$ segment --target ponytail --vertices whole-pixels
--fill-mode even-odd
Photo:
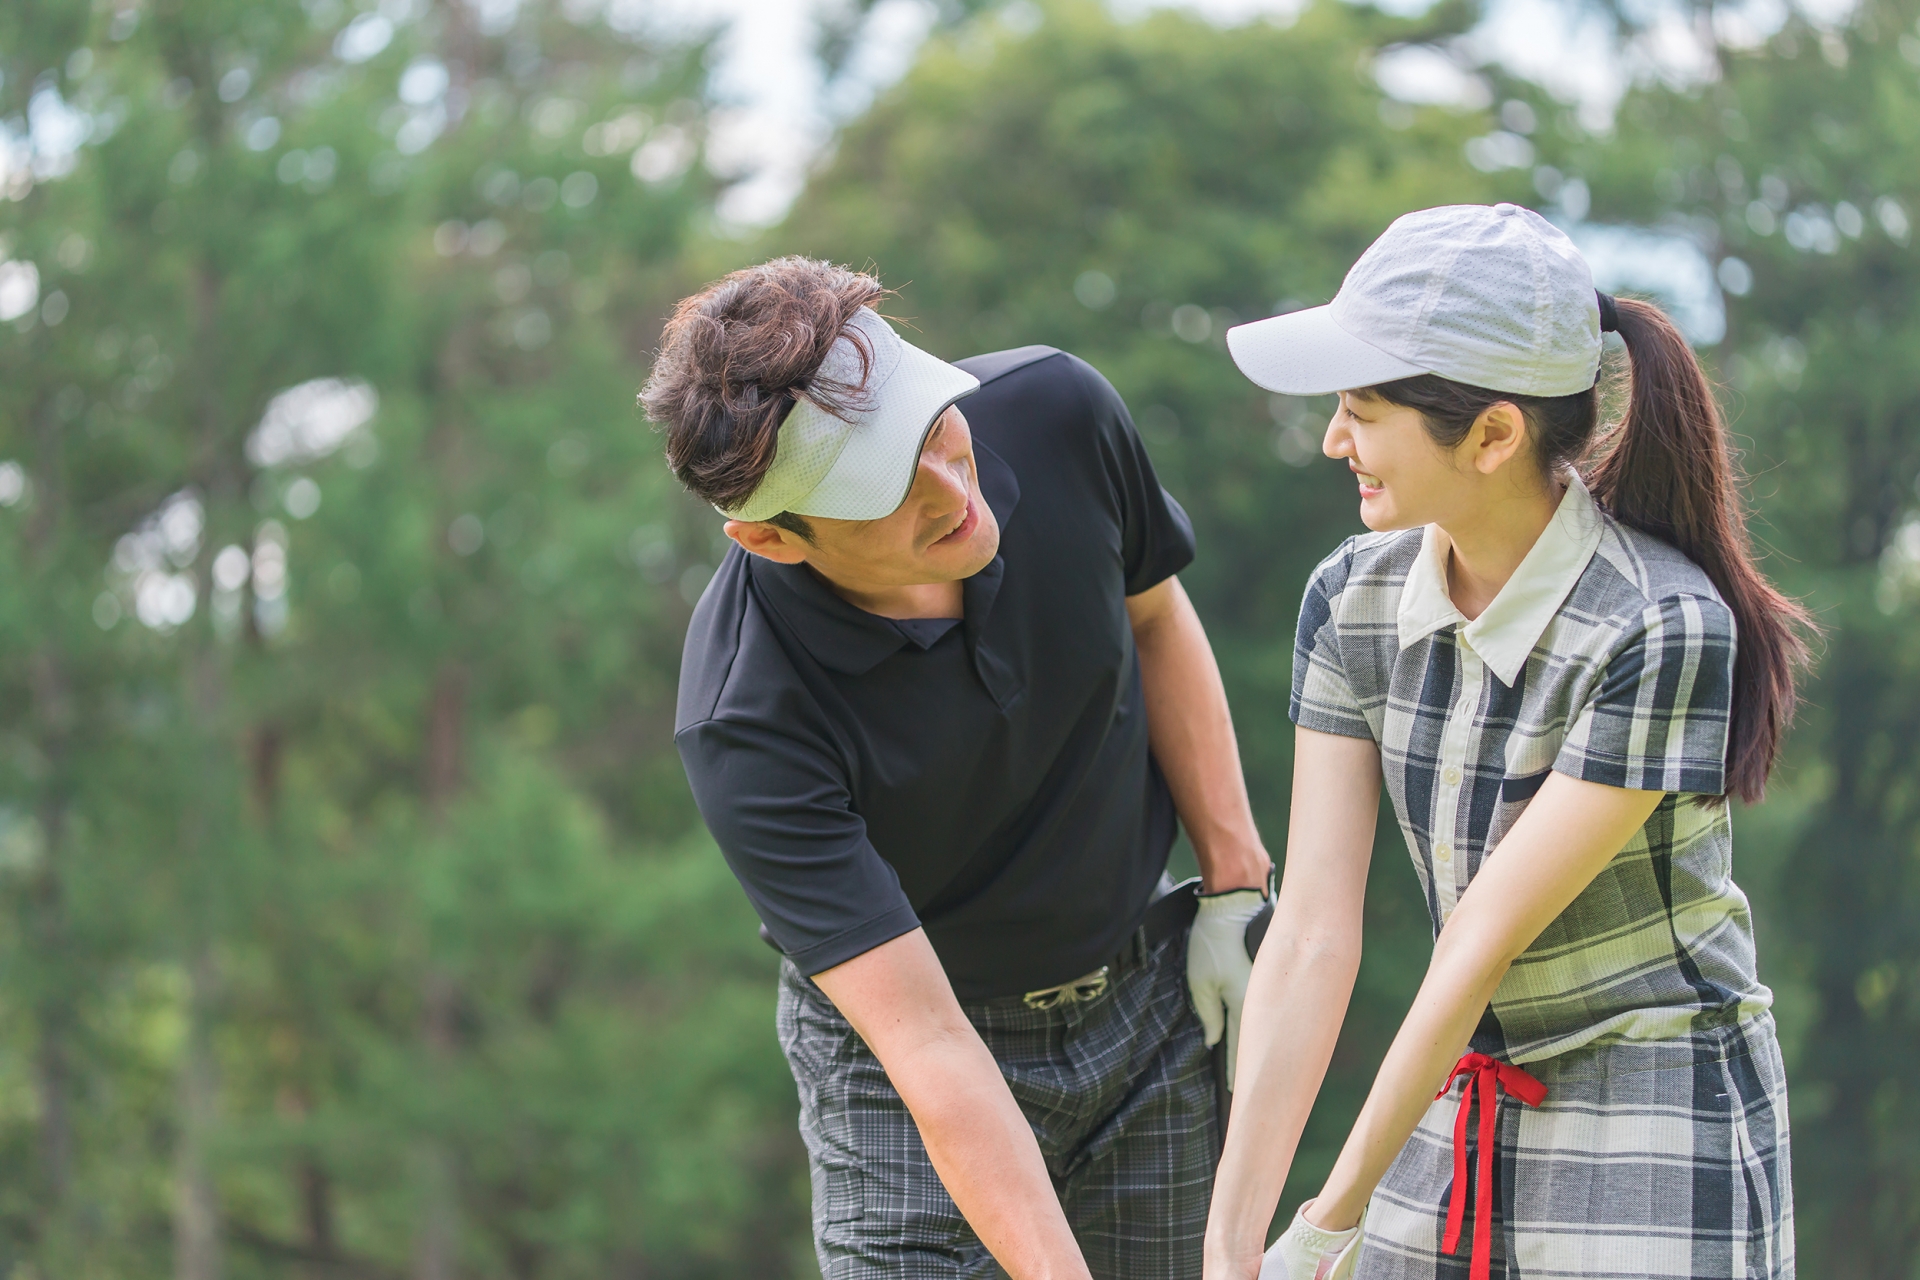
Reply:
[[[1817,629],[1805,607],[1776,590],[1755,562],[1728,432],[1707,379],[1688,343],[1658,306],[1628,298],[1613,299],[1613,316],[1630,362],[1629,404],[1625,415],[1596,439],[1586,479],[1596,499],[1618,520],[1676,547],[1707,574],[1735,617],[1737,644],[1727,766],[1728,791],[1751,803],[1759,800],[1797,702],[1796,675],[1810,657],[1806,637]]]
[[[1706,573],[1735,617],[1737,642],[1726,776],[1728,792],[1751,804],[1761,799],[1782,738],[1795,713],[1797,672],[1809,661],[1806,637],[1818,631],[1806,609],[1769,584],[1755,562],[1728,432],[1707,379],[1688,343],[1659,308],[1644,301],[1600,295],[1603,329],[1620,333],[1631,365],[1628,411],[1616,424],[1598,430],[1599,386],[1567,396],[1544,397],[1502,392],[1424,374],[1367,388],[1368,394],[1421,412],[1429,435],[1443,448],[1452,449],[1467,437],[1479,415],[1496,402],[1514,403],[1527,419],[1534,458],[1546,476],[1570,466],[1580,468],[1595,499],[1616,519],[1675,547]]]

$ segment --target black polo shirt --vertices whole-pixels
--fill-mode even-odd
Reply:
[[[685,646],[676,723],[677,743],[701,813],[776,943],[808,975],[841,963],[922,925],[962,999],[1011,994],[1068,981],[1104,964],[1137,924],[1165,866],[1176,825],[1170,795],[1150,755],[1140,672],[1124,600],[1180,571],[1195,553],[1189,518],[1160,485],[1121,398],[1091,365],[1048,347],[1029,347],[960,361],[983,385],[960,403],[972,430],[982,491],[1001,525],[1000,555],[964,585],[964,620],[958,625],[900,624],[853,607],[802,566],[782,566],[732,548],[696,608]]]

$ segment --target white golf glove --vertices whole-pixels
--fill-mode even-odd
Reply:
[[[1265,903],[1265,895],[1258,889],[1245,889],[1200,896],[1188,943],[1187,978],[1192,1003],[1202,1022],[1207,1046],[1211,1048],[1225,1035],[1228,1089],[1232,1088],[1235,1057],[1245,994],[1252,967],[1245,940],[1247,926]]]
[[[1338,1233],[1317,1228],[1307,1221],[1303,1204],[1287,1229],[1264,1255],[1259,1280],[1347,1280],[1353,1274],[1360,1250],[1360,1225]]]

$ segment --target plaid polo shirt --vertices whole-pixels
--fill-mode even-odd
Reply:
[[[1311,730],[1372,739],[1380,745],[1385,779],[1438,933],[1487,854],[1498,845],[1551,771],[1616,787],[1670,792],[1634,838],[1510,968],[1474,1040],[1475,1050],[1518,1063],[1543,1060],[1593,1042],[1669,1040],[1749,1020],[1770,1008],[1772,994],[1757,979],[1748,903],[1732,878],[1728,806],[1695,803],[1723,793],[1735,642],[1734,618],[1703,571],[1667,545],[1611,519],[1574,475],[1551,523],[1488,609],[1470,622],[1453,606],[1445,586],[1449,541],[1438,527],[1349,538],[1314,574],[1301,611],[1293,678],[1291,718]]]

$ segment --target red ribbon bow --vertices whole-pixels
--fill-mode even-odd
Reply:
[[[1442,1248],[1447,1255],[1457,1253],[1466,1208],[1467,1168],[1466,1129],[1476,1083],[1479,1091],[1478,1171],[1475,1201],[1475,1232],[1469,1280],[1490,1280],[1493,1154],[1497,1111],[1496,1085],[1529,1106],[1538,1107],[1549,1093],[1546,1086],[1521,1068],[1472,1051],[1461,1058],[1435,1098],[1445,1097],[1456,1079],[1467,1076],[1456,1117],[1453,1142],[1454,1176],[1447,1225]]]

